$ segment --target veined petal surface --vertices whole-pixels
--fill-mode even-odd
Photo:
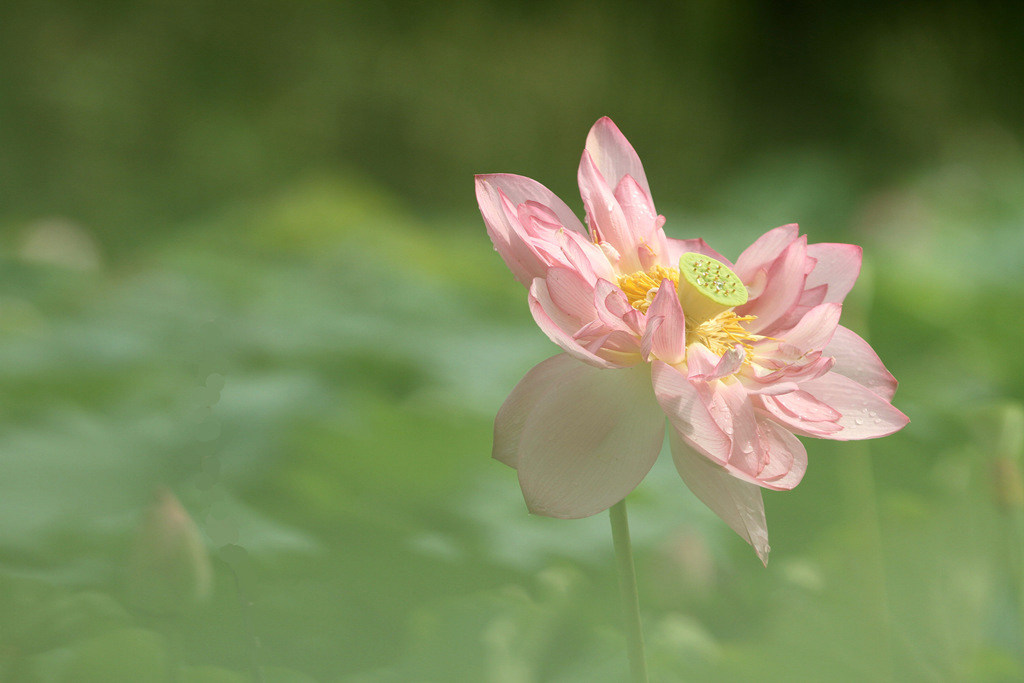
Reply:
[[[516,403],[506,413],[502,421],[503,427],[518,432],[518,437],[503,437],[502,459],[516,462],[521,487],[530,511],[541,515],[564,518],[581,518],[601,512],[622,499],[638,485],[653,465],[664,440],[664,417],[650,390],[650,375],[646,365],[618,370],[604,370],[573,361],[572,366],[565,366],[566,361],[549,361],[529,373],[516,389]],[[505,452],[515,443],[514,455]]]

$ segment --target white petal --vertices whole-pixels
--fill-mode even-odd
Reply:
[[[513,468],[517,468],[519,442],[528,414],[553,384],[560,384],[566,377],[571,376],[580,362],[568,354],[563,353],[547,359],[532,368],[514,388],[501,407],[495,419],[492,457]]]
[[[536,514],[564,518],[580,518],[598,513],[623,499],[647,474],[657,457],[664,439],[664,416],[654,398],[648,365],[616,370],[601,369],[577,362],[573,368],[558,369],[554,379],[539,373],[529,380],[543,385],[523,389],[521,394],[532,400],[521,428],[516,457],[520,484],[529,509]]]
[[[672,453],[677,470],[689,489],[747,542],[752,546],[763,563],[767,564],[768,554],[770,550],[761,491],[760,487],[733,477],[726,470],[690,448],[676,432],[670,428],[669,436]]]

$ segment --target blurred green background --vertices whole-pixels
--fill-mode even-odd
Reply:
[[[581,212],[574,177],[588,127],[601,115],[610,115],[638,149],[670,237],[702,237],[730,258],[770,227],[796,221],[813,241],[850,241],[865,247],[865,270],[844,310],[844,323],[868,337],[902,385],[894,401],[913,421],[902,433],[873,443],[808,442],[811,468],[795,492],[765,494],[773,554],[768,567],[685,489],[666,457],[629,499],[650,662],[655,681],[1014,681],[1024,679],[1021,485],[1024,270],[1024,13],[1010,3],[861,3],[851,10],[819,3],[427,2],[72,2],[51,0],[0,7],[0,596],[0,681],[281,681],[558,683],[625,680],[626,664],[607,515],[568,522],[527,516],[513,471],[489,459],[492,416],[522,373],[557,350],[532,324],[523,293],[491,248],[474,203],[472,173],[506,171],[536,177]]]

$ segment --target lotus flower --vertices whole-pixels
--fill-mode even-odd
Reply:
[[[598,513],[621,501],[648,474],[662,447],[667,417],[672,458],[685,484],[755,549],[764,563],[769,550],[761,489],[788,490],[798,485],[807,467],[807,453],[797,435],[839,440],[877,438],[900,430],[909,419],[891,404],[897,383],[866,341],[838,323],[843,300],[860,274],[861,248],[843,243],[808,244],[795,225],[777,227],[759,238],[732,263],[700,239],[676,240],[665,235],[638,154],[611,120],[603,117],[590,130],[578,171],[578,182],[586,214],[586,228],[569,207],[539,182],[509,173],[476,176],[476,195],[491,241],[518,281],[528,288],[528,304],[538,326],[564,351],[532,368],[508,396],[495,421],[493,457],[517,470],[520,485],[530,512],[558,518],[581,518]]]

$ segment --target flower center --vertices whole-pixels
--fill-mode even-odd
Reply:
[[[672,281],[675,286],[679,280],[679,270],[672,268],[666,268],[657,264],[646,271],[638,271],[628,275],[620,275],[617,279],[617,284],[626,295],[628,301],[633,308],[642,312],[646,313],[665,278]]]
[[[747,290],[740,279],[728,266],[713,258],[697,253],[689,252],[682,255],[679,262],[680,277],[677,288],[680,303],[686,316],[688,326],[709,320],[726,310],[746,303],[748,296]]]
[[[750,333],[740,324],[757,318],[752,315],[740,316],[730,309],[720,313],[709,319],[691,326],[687,318],[686,339],[686,346],[698,341],[716,355],[721,356],[733,348],[736,343],[740,343],[747,349],[748,353],[744,362],[749,363],[753,342],[764,338],[763,336]]]

